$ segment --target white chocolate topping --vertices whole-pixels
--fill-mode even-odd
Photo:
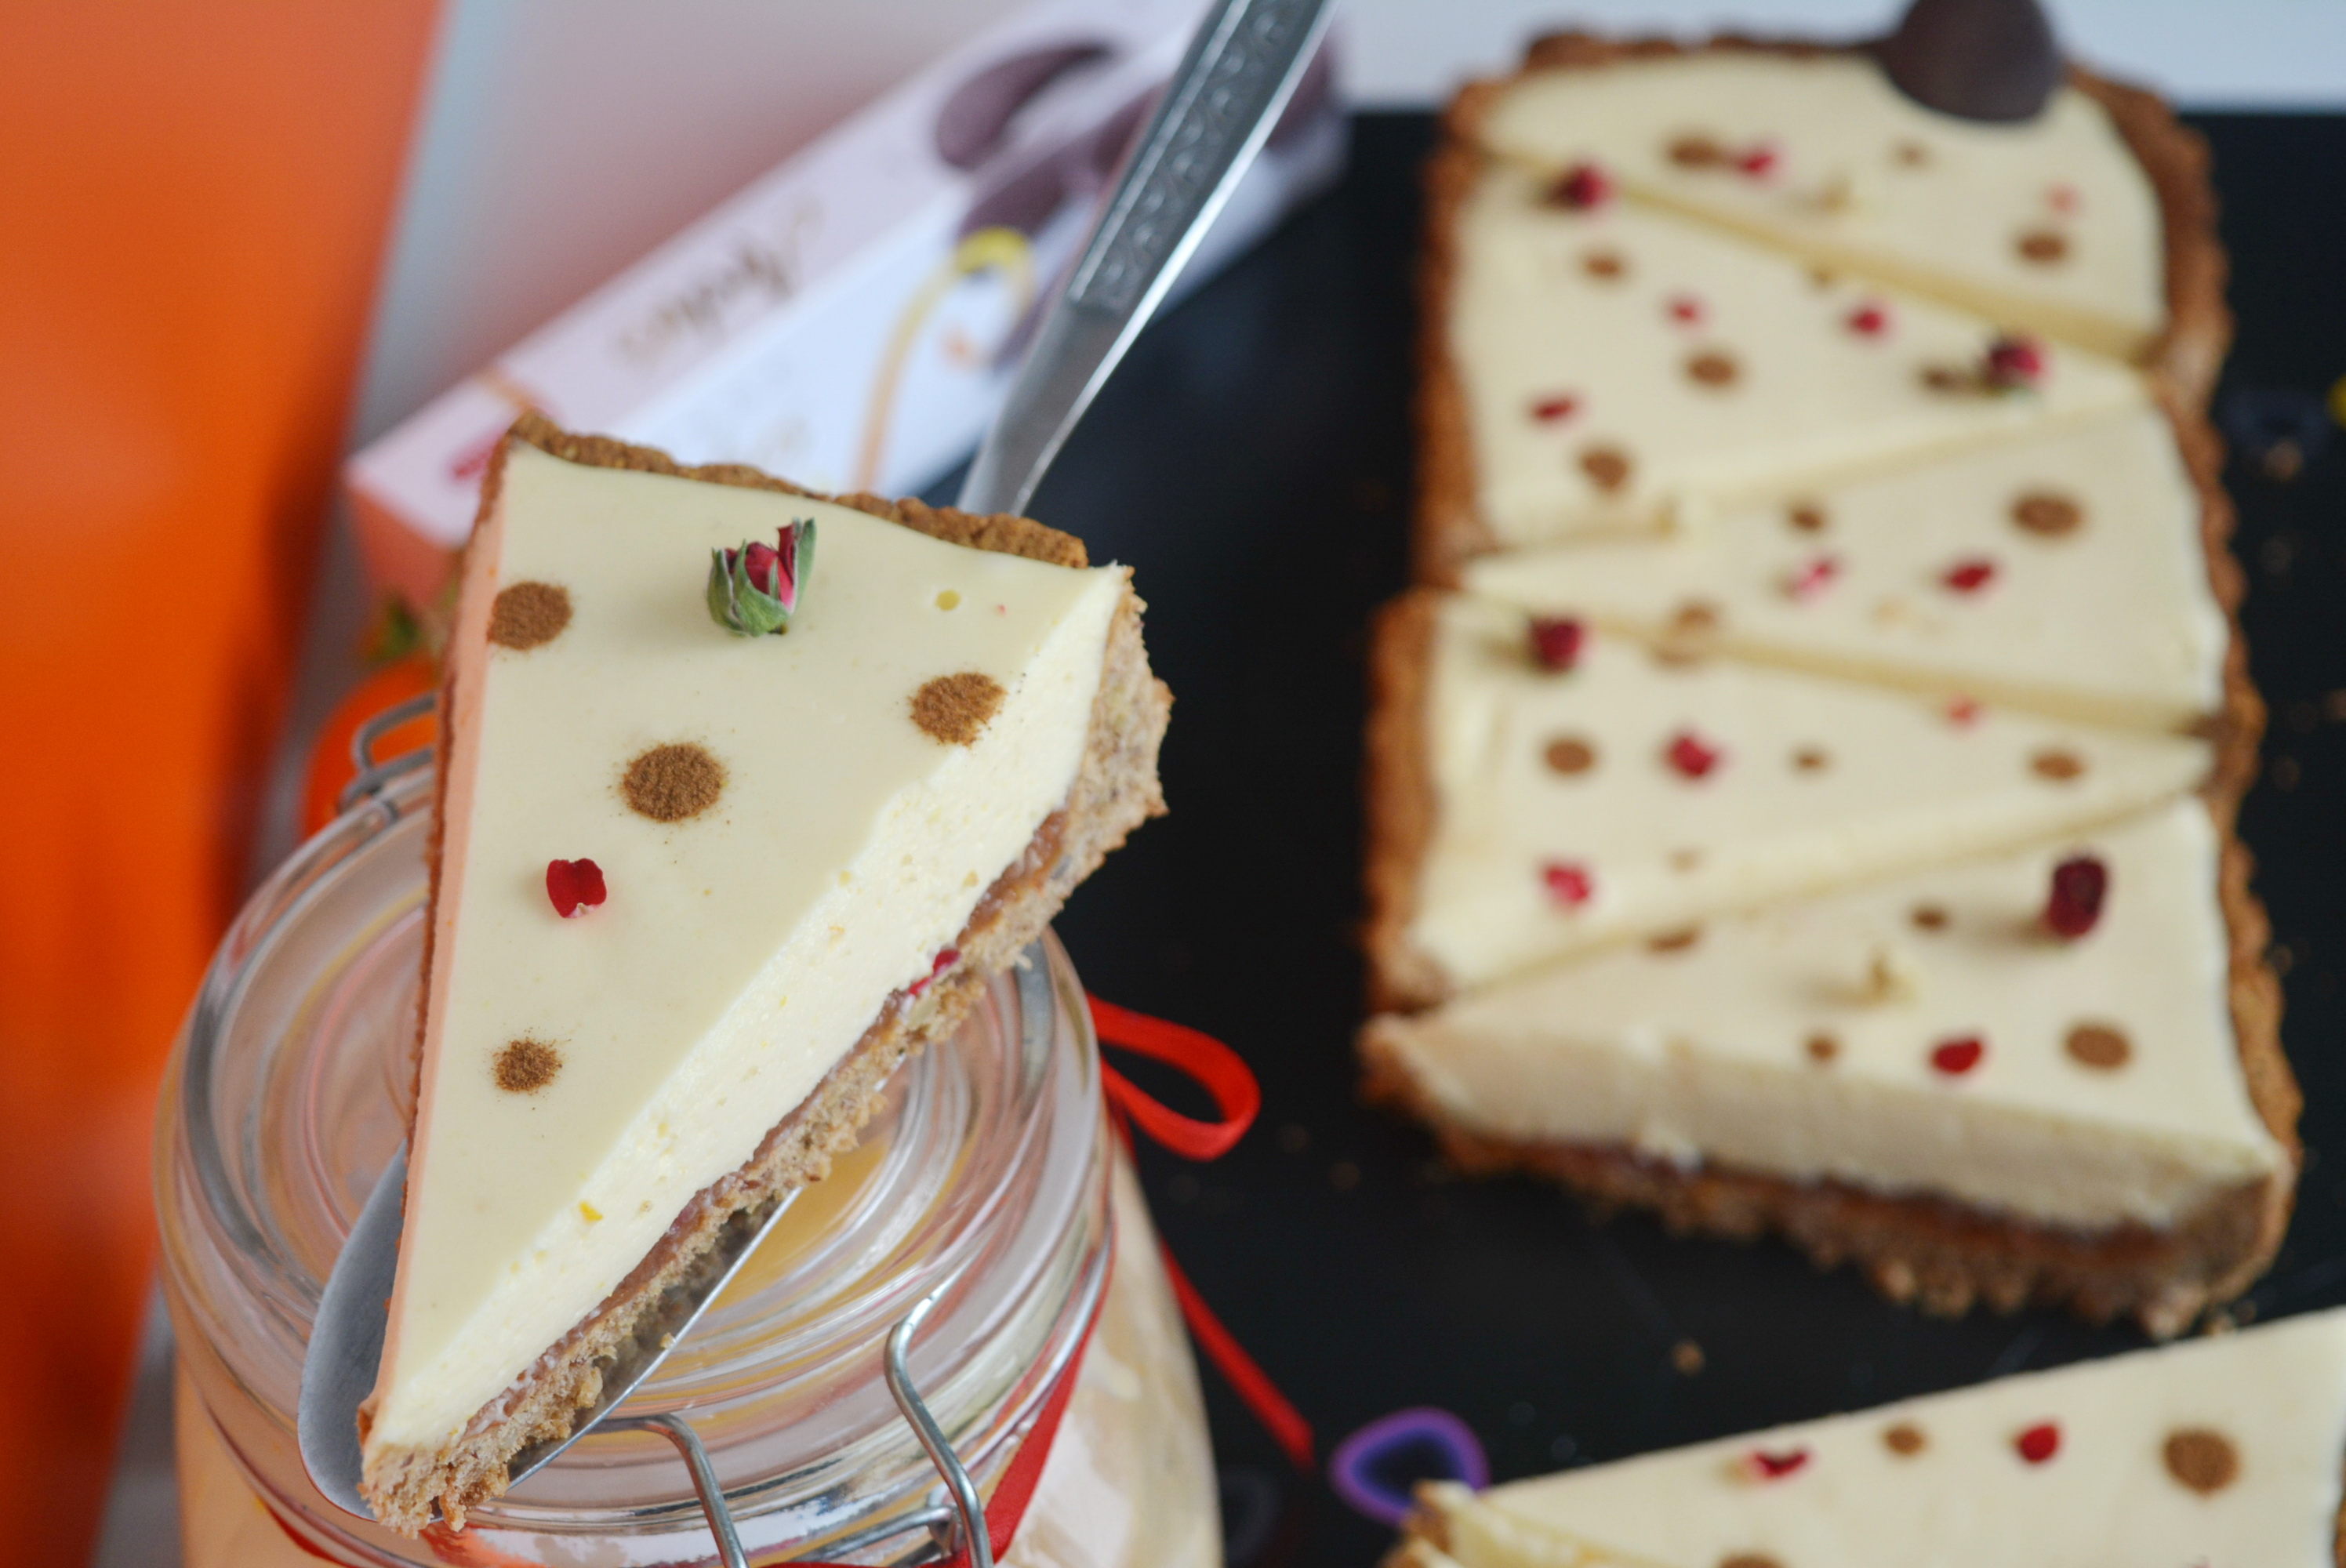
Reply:
[[[1729,1563],[1806,1568],[2128,1568],[2149,1563],[2232,1568],[2332,1568],[2346,1441],[2346,1310],[2328,1310],[2245,1330],[1998,1380],[1867,1410],[1495,1487],[1477,1496],[1449,1481],[1430,1488],[1427,1501],[1448,1552],[1420,1543],[1410,1549],[1423,1568],[1719,1568]],[[1757,1457],[1798,1463],[1769,1480]]]
[[[1506,90],[1482,124],[1483,139],[1499,153],[1552,170],[1590,159],[1614,171],[1633,193],[1888,283],[1934,295],[2013,327],[2045,332],[2117,358],[2138,358],[2166,325],[2164,246],[2158,197],[2104,108],[2075,87],[2057,89],[2040,116],[2014,125],[1967,121],[1931,111],[1902,96],[1868,58],[1714,50],[1678,58],[1535,74]]]
[[[621,1283],[699,1190],[738,1166],[867,1031],[892,993],[926,978],[989,888],[1065,800],[1082,759],[1122,569],[1080,571],[943,543],[852,509],[779,494],[570,463],[521,444],[507,458],[500,503],[472,545],[454,638],[455,700],[418,1115],[398,1283],[373,1425],[376,1442],[433,1444],[447,1439]],[[713,623],[702,596],[712,547],[738,547],[805,516],[818,520],[820,545],[787,634],[739,638]],[[633,758],[664,743],[700,746],[723,767],[722,792],[698,816],[664,822],[633,809],[619,785]],[[933,677],[989,676],[1005,695],[972,744],[945,744],[913,722],[912,697]],[[557,637],[524,652],[487,641],[495,592],[526,581],[565,588],[574,613]],[[545,886],[548,860],[592,858],[607,877],[608,901],[573,920],[557,917]],[[560,1068],[534,1092],[501,1087],[494,1064],[511,1041],[551,1044]]]
[[[1584,616],[1597,626],[1650,637],[1663,634],[1678,606],[1699,601],[1719,610],[1715,647],[1727,654],[2098,721],[2182,729],[2219,708],[2229,628],[2208,585],[2199,496],[2162,415],[2144,408],[1729,513],[1662,540],[1609,540],[1478,559],[1466,569],[1468,588],[1550,615]]]
[[[1546,201],[1547,180],[1527,169],[1495,164],[1479,178],[1457,218],[1457,266],[1449,319],[1450,345],[1464,388],[1479,511],[1501,545],[1514,546],[1597,530],[1639,527],[2040,426],[2045,421],[2139,406],[2147,394],[2129,367],[2076,350],[2039,344],[2045,366],[2032,391],[1993,391],[1978,376],[1999,325],[1950,307],[1845,280],[1821,281],[1809,266],[1695,221],[1617,199],[1580,211]]]
[[[1828,1178],[1888,1195],[1930,1194],[2033,1222],[2090,1230],[2128,1222],[2161,1227],[2284,1167],[2287,1156],[2250,1105],[2229,1010],[2227,928],[2217,891],[2218,838],[2204,806],[2184,799],[2119,824],[2021,852],[1877,881],[1862,889],[1711,921],[1653,943],[1617,948],[1485,988],[1422,1015],[1379,1020],[1371,1033],[1453,1124],[1510,1143],[1610,1145],[1696,1167],[1708,1162],[1796,1181]],[[2055,864],[2078,854],[2098,859],[2109,877],[2098,922],[2065,940],[2042,926]],[[1940,1054],[1969,1040],[1977,1053]]]
[[[1992,707],[1974,710],[1883,688],[1719,658],[1674,663],[1631,641],[1594,634],[1573,670],[1550,673],[1529,657],[1524,611],[1464,594],[1439,601],[1425,721],[1437,811],[1410,936],[1461,988],[1479,985],[1611,941],[1659,933],[1723,912],[2078,832],[2195,787],[2208,769],[2212,748],[2196,738],[2100,728]],[[1681,738],[1714,758],[1698,777],[1672,758]],[[1556,867],[1585,874],[1581,898]]]

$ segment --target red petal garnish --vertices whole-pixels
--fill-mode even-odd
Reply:
[[[1612,198],[1615,190],[1611,178],[1596,164],[1584,163],[1568,169],[1550,185],[1546,198],[1550,204],[1576,210],[1587,210],[1602,205]]]
[[[2035,1425],[2020,1433],[2014,1440],[2014,1447],[2024,1461],[2031,1464],[2042,1464],[2056,1455],[2060,1443],[2060,1430],[2057,1423],[2048,1421]]]
[[[1666,748],[1665,757],[1669,766],[1689,779],[1699,779],[1714,770],[1724,759],[1724,751],[1705,742],[1692,730],[1685,730],[1674,737]]]
[[[2045,193],[2048,205],[2057,211],[2066,214],[2076,212],[2079,203],[2079,194],[2075,187],[2066,184],[2057,183],[2049,187]]]
[[[1527,636],[1530,654],[1535,663],[1543,669],[1553,672],[1568,671],[1575,667],[1586,642],[1586,631],[1580,620],[1566,617],[1546,617],[1534,616],[1529,621]]]
[[[1672,298],[1668,303],[1668,311],[1673,320],[1682,323],[1698,323],[1704,319],[1705,308],[1699,298],[1687,294],[1681,294]]]
[[[604,874],[592,859],[566,860],[557,859],[548,861],[546,876],[546,891],[557,914],[566,919],[576,917],[586,909],[603,904],[607,897]]]
[[[1951,591],[1965,594],[1974,593],[1987,585],[1996,575],[1997,568],[1994,561],[1982,557],[1974,557],[1956,562],[1943,575],[1943,585]]]
[[[1568,418],[1578,410],[1579,401],[1576,395],[1563,394],[1537,400],[1531,407],[1532,418],[1540,423],[1552,423]]]
[[[2049,898],[2043,916],[2045,926],[2058,936],[2075,939],[2089,932],[2099,921],[2108,885],[2108,872],[2104,861],[2092,855],[2078,855],[2061,861],[2052,871]]]
[[[1588,901],[1594,893],[1594,876],[1586,866],[1578,862],[1549,861],[1541,868],[1541,876],[1552,901],[1566,907],[1576,907]]]
[[[1806,600],[1813,597],[1831,584],[1838,576],[1841,567],[1838,558],[1831,555],[1820,555],[1791,574],[1785,581],[1785,591],[1796,599]]]
[[[1845,323],[1851,331],[1864,336],[1879,336],[1886,332],[1890,324],[1890,316],[1887,308],[1878,303],[1869,302],[1851,311],[1845,319]]]
[[[1983,710],[1981,704],[1975,699],[1966,696],[1958,696],[1949,700],[1945,710],[1946,716],[1951,722],[1960,727],[1967,727],[1978,721]]]
[[[1967,1074],[1977,1066],[1984,1055],[1985,1044],[1979,1036],[1965,1036],[1944,1041],[1934,1047],[1931,1054],[1932,1065],[1939,1072],[1953,1076]]]
[[[2034,386],[2045,372],[2044,349],[2035,339],[2023,335],[2006,335],[1992,342],[1985,355],[1984,377],[1991,386],[2010,389]]]
[[[1790,1476],[1803,1468],[1811,1457],[1810,1451],[1803,1447],[1772,1452],[1763,1450],[1752,1450],[1746,1457],[1747,1468],[1755,1479],[1765,1481],[1778,1480]]]
[[[960,959],[959,950],[949,947],[941,950],[934,955],[932,970],[929,974],[913,983],[908,988],[908,995],[914,997],[921,995],[938,974]]]
[[[1756,145],[1744,152],[1736,158],[1736,168],[1747,177],[1762,178],[1773,171],[1779,160],[1779,151],[1773,147],[1764,143]]]

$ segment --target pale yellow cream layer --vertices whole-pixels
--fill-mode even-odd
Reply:
[[[1517,607],[1462,594],[1443,599],[1434,632],[1426,725],[1437,819],[1423,867],[1412,938],[1461,988],[1479,985],[1606,942],[1661,932],[1716,914],[2080,831],[2195,787],[2212,761],[2210,747],[2189,738],[2099,728],[1992,707],[1974,710],[1883,688],[1717,658],[1674,664],[1630,640],[1594,634],[1575,669],[1553,674],[1526,656],[1526,616]],[[1714,758],[1698,778],[1687,771],[1682,738]]]
[[[2331,1568],[2346,1439],[2346,1311],[2331,1309],[2218,1338],[2200,1339],[1771,1431],[1495,1487],[1475,1497],[1453,1482],[1437,1483],[1427,1500],[1450,1544],[1447,1554],[1417,1546],[1420,1563],[1470,1568],[1719,1568],[1729,1562],[1770,1562],[1794,1568],[2135,1568],[2149,1563],[2234,1568]],[[2033,1464],[2017,1449],[2020,1434],[2050,1424],[2057,1438],[2053,1454]],[[1780,1479],[1762,1479],[1749,1461],[1753,1454],[1807,1457]]]
[[[847,508],[775,494],[571,464],[519,446],[506,463],[501,504],[472,547],[454,647],[459,701],[417,1127],[399,1277],[373,1431],[377,1442],[434,1443],[449,1437],[620,1283],[697,1191],[737,1166],[862,1035],[892,992],[925,978],[991,884],[1066,798],[1084,748],[1122,569],[1079,571],[944,544]],[[786,636],[740,639],[713,624],[702,600],[711,548],[766,539],[800,516],[818,519],[820,541],[801,610]],[[631,810],[618,786],[632,758],[671,742],[702,746],[725,769],[722,796],[699,817],[667,824]],[[947,745],[914,726],[910,701],[926,681],[967,671],[992,677],[1007,697],[973,745]],[[527,580],[566,587],[575,613],[558,638],[524,653],[486,644],[489,604],[497,588]],[[547,860],[586,857],[603,869],[609,901],[573,921],[557,918],[544,886]],[[493,1064],[521,1037],[550,1044],[562,1064],[535,1093],[500,1088]]]
[[[1382,1019],[1371,1032],[1452,1122],[1504,1141],[1622,1145],[1692,1168],[1710,1162],[1797,1181],[1830,1178],[1885,1194],[1933,1196],[2044,1224],[2096,1230],[2128,1221],[2160,1227],[2281,1168],[2287,1156],[2251,1106],[2228,1005],[2229,932],[2217,897],[2218,838],[2204,807],[2185,799],[2113,826],[2014,854],[1880,881],[1864,889],[1712,921],[1658,944],[1617,948],[1484,989],[1417,1017]],[[2101,920],[2086,935],[2063,941],[2040,928],[2055,864],[2077,853],[2099,858],[2110,879]],[[1940,1046],[1969,1040],[1981,1049],[1961,1073],[1933,1061]]]
[[[2219,708],[2229,626],[2208,587],[2199,497],[2162,416],[2147,407],[1728,513],[1660,540],[1610,540],[1479,559],[1467,569],[1466,586],[1493,597],[1647,637],[1663,635],[1689,604],[1715,609],[1717,647],[1733,655],[2105,722],[2183,729]]]
[[[1809,255],[2117,357],[2133,358],[2147,349],[2167,321],[2162,219],[2156,192],[2105,110],[2080,90],[2061,87],[2035,119],[2013,125],[1966,121],[1929,110],[1901,95],[1870,60],[1854,56],[1719,52],[1532,76],[1506,91],[1485,120],[1482,135],[1494,149],[1548,169],[1592,159],[1615,171],[1634,193]]]
[[[1614,200],[1584,211],[1545,202],[1545,180],[1530,170],[1495,165],[1479,179],[1458,217],[1449,341],[1464,387],[1480,514],[1502,545],[1512,546],[1596,530],[1637,527],[2040,426],[2045,421],[2140,405],[2145,392],[2129,367],[2077,350],[2044,347],[2045,370],[2035,390],[1997,392],[1974,379],[1999,325],[1983,318],[1874,286],[1820,279],[1807,264],[1678,216]],[[1881,312],[1878,331],[1862,331],[1851,322],[1868,310]]]

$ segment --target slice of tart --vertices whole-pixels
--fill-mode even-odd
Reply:
[[[1473,89],[1470,134],[1493,155],[1553,172],[1588,163],[1608,169],[1634,196],[1733,229],[1815,262],[1945,300],[2007,324],[2139,362],[2188,359],[2194,382],[2220,359],[2226,326],[2204,144],[2153,97],[2076,70],[2027,118],[1993,122],[1936,112],[1900,92],[1872,54],[1855,48],[1724,45],[1691,49],[1564,36],[1540,41],[1519,76]]]
[[[1148,672],[1127,570],[1088,567],[1080,542],[1025,520],[808,493],[746,468],[681,469],[658,453],[563,433],[530,415],[500,449],[466,559],[452,644],[405,1226],[380,1380],[361,1415],[366,1495],[379,1520],[408,1532],[497,1494],[520,1447],[564,1432],[599,1390],[598,1363],[738,1210],[824,1175],[905,1054],[946,1035],[1107,850],[1161,805],[1154,766],[1169,699]]]
[[[1551,617],[1579,617],[1599,629],[1659,640],[1689,605],[1713,614],[1709,637],[1722,654],[2097,722],[2185,731],[2214,723],[2227,705],[2228,613],[2208,582],[2213,563],[2235,598],[2239,577],[2222,546],[2231,516],[2212,477],[2186,464],[2168,418],[2144,407],[1725,514],[1660,541],[1609,541],[1478,558],[1464,574],[1468,588]]]
[[[2032,1373],[1852,1413],[1494,1487],[1477,1495],[1451,1481],[1426,1485],[1391,1568],[1916,1568],[1994,1563],[2002,1568],[2084,1568],[2089,1564],[2206,1564],[2212,1568],[2333,1568],[2341,1531],[2341,1461],[2346,1461],[2346,1310],[2330,1309],[2242,1331]]]
[[[1686,520],[1720,504],[1785,494],[1797,487],[2036,428],[2050,421],[2140,405],[2142,378],[2122,362],[2008,331],[2001,322],[1874,284],[1831,275],[1710,225],[1622,199],[1600,169],[1534,169],[1464,149],[1454,193],[1437,178],[1432,351],[1437,359],[1427,386],[1425,565],[1439,581],[1463,559],[1485,551]]]
[[[1709,615],[1693,612],[1652,647],[1481,597],[1419,590],[1391,606],[1378,627],[1369,741],[1369,944],[1378,1005],[1413,1008],[1608,943],[1677,932],[1713,915],[2079,832],[2201,785],[2217,749],[2198,738],[2111,728],[1708,656]]]
[[[1374,1091],[1422,1115],[1469,1168],[1523,1167],[1552,1175],[1604,1203],[1654,1207],[1678,1227],[1737,1236],[1780,1230],[1821,1262],[1857,1261],[1887,1293],[1944,1311],[2058,1301],[2097,1319],[2126,1314],[2167,1335],[2261,1275],[2279,1243],[2294,1185],[2298,1093],[2278,1044],[2279,988],[2261,955],[2268,926],[2247,889],[2247,862],[2196,799],[2046,844],[1706,922],[1483,989],[1426,1013],[1373,1020],[1362,1043]]]

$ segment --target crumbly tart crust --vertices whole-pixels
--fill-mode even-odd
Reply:
[[[669,1289],[686,1285],[729,1223],[770,1196],[822,1179],[878,1107],[888,1078],[907,1057],[954,1033],[995,975],[1042,933],[1071,891],[1141,822],[1166,810],[1155,765],[1172,703],[1169,690],[1151,674],[1141,638],[1142,602],[1127,587],[1110,626],[1086,753],[1064,806],[1042,824],[1023,855],[991,887],[954,943],[961,956],[915,996],[897,991],[857,1044],[740,1167],[693,1196],[656,1247],[601,1305],[473,1418],[458,1438],[438,1448],[407,1447],[375,1455],[362,1488],[382,1522],[413,1534],[439,1516],[461,1528],[466,1511],[505,1491],[508,1461],[526,1446],[568,1434],[576,1413],[599,1399],[604,1369]],[[1088,565],[1083,542],[1016,514],[976,514],[862,494],[828,497],[742,464],[682,466],[658,450],[566,432],[535,412],[524,413],[498,450],[484,484],[483,514],[496,503],[506,450],[517,441],[576,463],[647,472],[833,501],[948,542],[1076,568]],[[437,812],[430,851],[432,894],[436,901],[441,866]],[[362,1441],[372,1419],[372,1400],[359,1414]]]
[[[1474,462],[1459,371],[1449,353],[1448,306],[1457,270],[1457,217],[1485,164],[1478,130],[1491,106],[1515,84],[1539,72],[1603,68],[1613,64],[1714,50],[1778,53],[1796,56],[1866,52],[1870,42],[1839,44],[1723,36],[1696,45],[1658,38],[1617,39],[1566,31],[1530,42],[1522,67],[1509,76],[1470,82],[1459,91],[1443,115],[1439,145],[1425,168],[1425,228],[1418,275],[1418,486],[1413,542],[1415,575],[1422,583],[1454,586],[1464,561],[1499,546],[1477,509]],[[2068,82],[2103,106],[2158,195],[2163,219],[2168,324],[2143,362],[2168,406],[2188,423],[2204,423],[2205,411],[2232,336],[2232,318],[2223,297],[2229,264],[2216,231],[2217,204],[2208,177],[2211,157],[2204,137],[2178,122],[2168,104],[2152,94],[2072,66]]]

